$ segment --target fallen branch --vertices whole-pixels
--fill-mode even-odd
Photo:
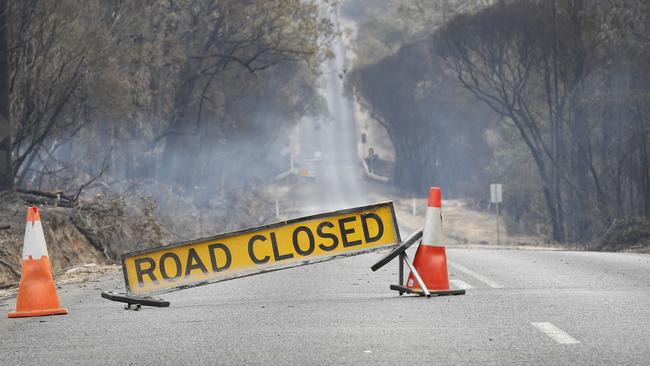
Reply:
[[[17,193],[20,198],[24,201],[30,204],[47,205],[57,207],[67,207],[69,208],[74,206],[73,200],[69,197],[61,193],[56,193],[46,192],[31,190],[21,189],[17,189]]]
[[[60,199],[67,200],[71,201],[72,199],[61,191],[49,192],[34,190],[19,188],[15,189],[18,193],[25,194],[29,194],[39,196],[41,196],[54,199]]]
[[[12,282],[10,283],[4,283],[0,284],[0,289],[6,289],[14,287],[16,287],[20,284],[17,282]],[[0,297],[0,301],[4,300],[4,298],[11,297],[12,295],[9,296],[5,295],[2,297]]]
[[[108,167],[109,159],[111,155],[113,148],[111,147],[108,152],[105,156],[100,169],[99,173],[88,181],[80,186],[73,199],[71,200],[75,203],[77,203],[81,194],[82,194],[83,190],[89,186],[104,175]]]
[[[11,225],[5,224],[0,224],[0,230],[7,230],[11,228]]]
[[[1,264],[7,268],[8,268],[11,273],[17,278],[20,278],[20,273],[16,268],[15,270],[14,266],[0,258],[0,264]]]

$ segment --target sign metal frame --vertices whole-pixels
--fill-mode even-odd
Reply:
[[[378,251],[397,246],[402,242],[392,200],[368,205],[316,214],[277,222],[267,225],[259,226],[197,239],[169,244],[151,248],[143,249],[121,254],[121,265],[125,283],[126,295],[133,294],[129,280],[126,265],[127,258],[184,246],[206,243],[211,241],[263,231],[303,222],[348,214],[352,214],[384,208],[389,208],[394,234],[394,240],[389,244],[379,245],[354,251],[342,252],[330,255],[311,258],[307,257],[303,260],[256,270],[242,274],[235,274],[218,278],[149,291],[136,293],[138,296],[171,292],[204,285],[240,278],[318,263]]]

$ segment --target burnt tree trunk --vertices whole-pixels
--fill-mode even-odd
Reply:
[[[14,190],[14,172],[12,164],[11,143],[10,108],[9,91],[8,36],[8,0],[0,0],[0,191]]]
[[[167,182],[177,184],[187,188],[191,188],[194,182],[193,178],[194,166],[196,162],[194,158],[195,145],[198,140],[192,113],[192,105],[193,95],[197,82],[197,77],[192,75],[192,70],[196,69],[189,60],[180,70],[180,77],[181,83],[175,94],[174,101],[174,111],[170,126],[167,133],[165,146],[160,171],[161,178]]]

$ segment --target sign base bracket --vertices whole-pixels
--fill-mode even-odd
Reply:
[[[416,289],[407,287],[403,285],[403,276],[400,276],[398,285],[390,285],[390,289],[393,290],[398,291],[400,296],[404,293],[415,294],[422,296],[430,297],[435,296],[460,295],[464,295],[466,291],[463,289],[452,290],[454,289],[442,290],[429,290],[425,285],[418,272],[412,264],[406,252],[403,252],[398,259],[408,266],[416,282],[420,288]],[[401,263],[399,267],[402,267]]]
[[[142,305],[156,307],[170,307],[170,302],[166,300],[158,298],[150,297],[133,296],[120,293],[118,293],[107,291],[101,292],[101,297],[109,300],[119,302],[126,303],[125,308],[127,310],[140,310]]]
[[[438,290],[428,290],[429,294],[430,295],[426,295],[423,290],[410,288],[404,286],[398,285],[390,285],[390,289],[399,292],[400,294],[405,293],[412,294],[416,294],[420,296],[425,296],[429,297],[436,296],[461,295],[465,294],[467,292],[463,289]]]

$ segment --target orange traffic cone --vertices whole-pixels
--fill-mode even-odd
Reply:
[[[446,253],[443,241],[441,201],[441,191],[439,187],[431,187],[429,191],[428,201],[423,230],[422,240],[416,252],[413,264],[417,272],[429,291],[449,290],[449,285],[447,268]],[[415,280],[413,273],[410,273],[406,285],[408,289],[419,289],[419,286]]]
[[[51,265],[47,250],[39,213],[37,207],[30,207],[28,211],[22,258],[22,271],[17,300],[16,311],[8,314],[8,318],[39,316],[68,314],[67,309],[60,307],[59,301],[51,271]]]

